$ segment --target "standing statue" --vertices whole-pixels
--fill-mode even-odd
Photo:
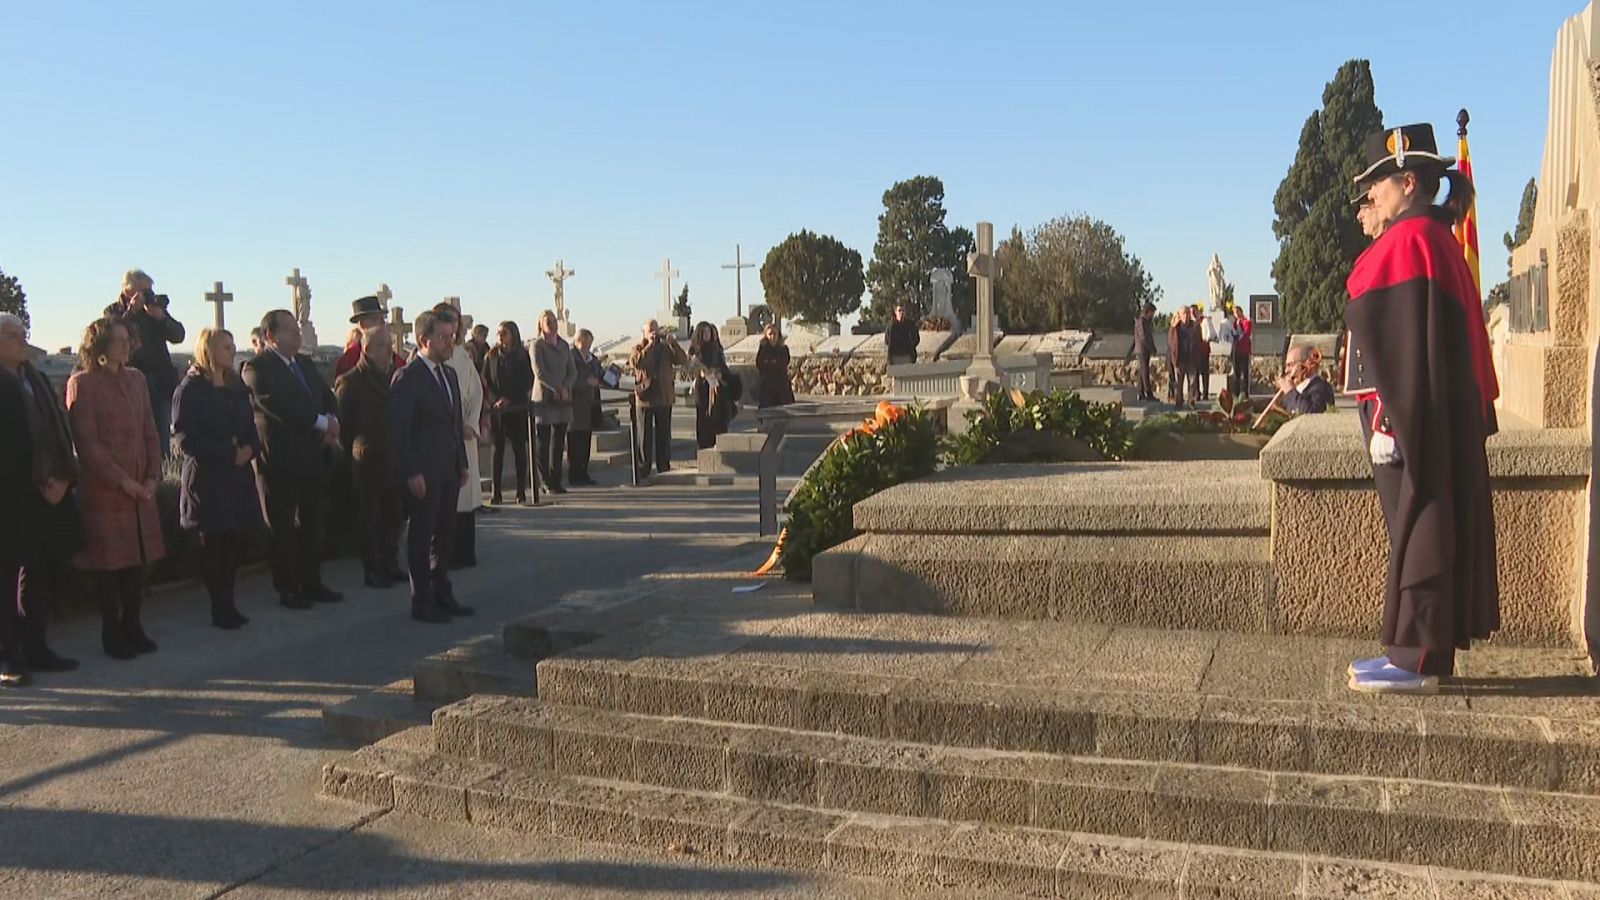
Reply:
[[[294,305],[294,314],[297,322],[303,325],[311,321],[311,301],[312,297],[308,281],[302,279],[299,284],[295,286],[293,299]]]
[[[1208,273],[1210,310],[1219,311],[1223,309],[1224,296],[1226,283],[1224,271],[1218,255],[1214,253],[1208,269]]]
[[[947,318],[954,327],[956,321],[956,314],[953,307],[952,296],[953,275],[952,270],[945,268],[936,268],[930,271],[930,282],[933,294],[933,302],[929,314],[933,316]]]

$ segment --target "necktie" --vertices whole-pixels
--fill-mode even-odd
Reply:
[[[447,404],[453,404],[454,399],[449,388],[447,379],[442,366],[434,366],[438,380],[447,400]]]
[[[314,395],[305,376],[301,369],[297,359],[290,361],[290,368],[293,373],[308,395]]]

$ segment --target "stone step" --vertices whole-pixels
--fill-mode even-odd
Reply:
[[[1189,764],[1091,760],[1043,754],[997,752],[564,707],[523,699],[478,697],[437,710],[433,726],[436,753],[532,773],[608,779],[635,785],[710,793],[742,801],[782,803],[840,815],[863,813],[1100,835],[1471,869],[1526,877],[1594,879],[1600,873],[1600,797],[1453,785],[1419,780],[1324,776]]]
[[[1192,468],[1165,463],[1092,463],[1041,465],[1000,465],[959,467],[882,491],[854,505],[853,524],[861,532],[914,534],[1179,534],[1194,537],[1191,552],[1202,548],[1205,535],[1266,535],[1271,525],[1271,483],[1261,478],[1257,461],[1207,461],[1204,479],[1197,480]]]
[[[977,683],[963,678],[985,677],[985,660],[973,660],[948,676],[894,677],[870,671],[827,671],[698,658],[685,649],[653,657],[612,638],[539,664],[540,699],[550,704],[985,750],[1267,769],[1308,774],[1422,780],[1600,796],[1600,730],[1592,722],[1402,706],[1406,698],[1378,698],[1381,703],[1292,700],[1138,692],[1133,682],[1083,679],[1082,689]]]
[[[1566,884],[1491,876],[1467,870],[1377,863],[1292,852],[1243,851],[1196,844],[862,813],[837,813],[800,806],[754,802],[707,792],[656,789],[624,782],[511,768],[429,752],[428,729],[413,729],[324,765],[322,795],[380,810],[530,834],[631,846],[702,859],[891,879],[903,886],[995,891],[1038,897],[1281,897],[1344,898],[1353,896],[1569,898]],[[1438,843],[1445,835],[1421,835]],[[1526,842],[1515,845],[1520,859]]]
[[[627,453],[631,448],[629,432],[624,429],[606,431],[596,431],[592,433],[592,450],[595,455],[619,452]]]
[[[412,679],[404,679],[322,709],[324,729],[331,736],[354,743],[369,744],[410,728],[428,724],[437,705],[415,699]]]
[[[755,451],[726,451],[719,448],[699,451],[697,461],[701,472],[707,474],[729,474],[755,476],[760,473],[760,453]],[[804,474],[807,469],[819,456],[821,452],[792,451],[785,449],[777,453],[778,471],[780,475],[796,477]]]
[[[867,612],[907,612],[1009,619],[1035,619],[1181,630],[1199,629],[1261,634],[1274,630],[1269,614],[1273,580],[1270,539],[1263,536],[1128,535],[882,534],[864,534],[819,555],[813,562],[813,594],[816,605]]]
[[[439,705],[453,702],[476,694],[531,696],[537,695],[536,671],[533,661],[508,655],[498,636],[484,636],[462,643],[448,650],[425,658],[416,665],[414,673],[415,694],[417,699]]]

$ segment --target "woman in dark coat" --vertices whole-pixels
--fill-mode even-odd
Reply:
[[[52,383],[28,361],[25,324],[15,315],[0,312],[0,648],[0,687],[21,687],[31,682],[31,673],[71,671],[78,663],[54,653],[45,642],[47,621],[54,596],[67,581],[71,554],[82,546],[82,523],[73,489],[78,480],[78,468],[66,412]]]
[[[592,435],[601,419],[600,394],[601,377],[604,371],[600,360],[590,352],[593,342],[593,333],[587,329],[579,329],[573,343],[573,353],[577,376],[573,389],[573,420],[567,435],[569,484],[592,487],[598,483],[589,474],[589,463],[592,451]]]
[[[390,394],[393,372],[393,338],[387,326],[367,328],[360,337],[361,354],[353,367],[338,377],[335,387],[338,404],[341,444],[351,462],[352,484],[355,496],[365,585],[386,590],[405,577],[398,567],[399,537],[404,518],[402,484],[392,456],[389,417]]]
[[[235,630],[250,621],[238,611],[235,601],[236,572],[241,559],[243,533],[262,528],[261,505],[252,464],[261,447],[248,392],[235,368],[236,347],[230,331],[205,328],[199,334],[192,365],[172,399],[174,444],[182,456],[180,525],[200,532],[201,574],[210,598],[212,624],[223,630]]]
[[[489,350],[483,365],[482,374],[492,401],[490,426],[493,442],[491,483],[492,487],[491,505],[503,504],[502,484],[505,446],[509,442],[513,450],[516,482],[516,503],[526,503],[529,472],[529,421],[530,401],[534,378],[532,361],[515,322],[506,321],[499,324],[497,345]]]
[[[778,325],[773,323],[766,326],[756,357],[756,365],[760,380],[759,407],[764,408],[792,404],[795,400],[789,371],[791,356]]]
[[[695,368],[696,435],[699,449],[708,449],[715,446],[717,435],[727,432],[733,399],[726,395],[725,388],[729,381],[729,371],[718,331],[711,323],[702,321],[695,327],[689,350],[689,357]]]
[[[74,559],[79,570],[88,573],[101,612],[103,649],[110,658],[125,660],[158,649],[142,628],[141,611],[146,566],[164,556],[164,544],[155,497],[162,474],[162,458],[144,375],[128,366],[132,341],[124,324],[103,318],[87,327],[79,353],[79,369],[67,383],[66,402],[84,477],[79,487],[87,546]]]

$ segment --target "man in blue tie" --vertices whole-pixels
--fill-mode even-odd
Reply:
[[[343,595],[324,586],[320,570],[328,488],[328,451],[338,444],[337,402],[308,356],[300,356],[302,338],[299,324],[286,309],[268,312],[260,324],[264,350],[245,365],[242,376],[251,393],[257,428],[263,444],[256,468],[271,532],[271,566],[274,584],[283,606],[296,610],[309,608],[313,602],[336,603]]]
[[[454,351],[459,318],[452,310],[446,309],[421,313],[414,324],[418,353],[397,378],[390,392],[390,446],[397,470],[406,483],[406,507],[409,524],[406,549],[412,598],[412,618],[425,622],[446,623],[454,616],[472,615],[474,609],[456,602],[448,575],[456,535],[456,505],[462,483],[468,476],[460,386],[453,370],[446,364]]]

